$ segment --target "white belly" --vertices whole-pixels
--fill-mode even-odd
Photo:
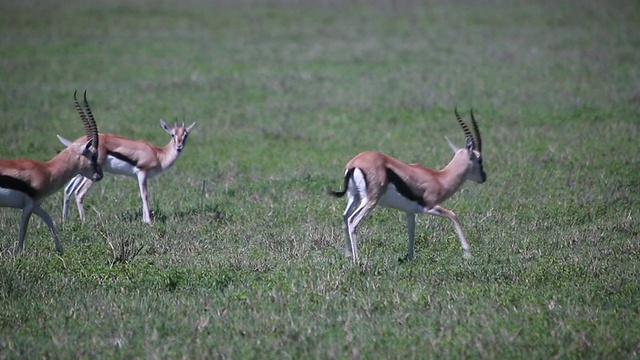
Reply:
[[[410,213],[423,213],[423,207],[416,202],[408,199],[401,195],[393,184],[389,184],[387,187],[387,191],[382,195],[378,201],[379,205],[404,211]]]
[[[105,171],[116,174],[134,176],[138,171],[136,167],[127,162],[111,156],[107,156],[105,164]]]
[[[0,207],[23,208],[25,204],[28,199],[27,195],[19,191],[5,188],[0,188]]]

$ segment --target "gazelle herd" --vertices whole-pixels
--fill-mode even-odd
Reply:
[[[134,140],[113,134],[99,133],[97,125],[87,100],[85,91],[82,106],[74,93],[74,103],[84,127],[85,135],[72,142],[58,135],[59,140],[65,145],[65,149],[48,161],[39,161],[28,159],[0,159],[0,206],[22,209],[17,252],[22,252],[24,245],[24,239],[31,214],[37,214],[49,227],[57,251],[62,254],[63,248],[51,217],[41,206],[44,199],[59,190],[65,185],[63,201],[62,220],[67,220],[70,199],[74,194],[81,221],[86,219],[83,200],[91,186],[103,178],[103,171],[137,178],[142,204],[142,221],[151,224],[147,186],[147,180],[164,172],[174,164],[184,148],[189,134],[195,125],[175,124],[171,127],[162,119],[159,124],[172,137],[165,147],[159,147],[142,140]],[[465,256],[470,256],[470,248],[456,214],[442,207],[442,203],[456,192],[467,179],[481,184],[486,181],[481,152],[482,146],[479,128],[472,110],[470,114],[473,134],[455,109],[455,116],[464,133],[466,141],[464,148],[458,148],[445,137],[454,154],[450,162],[443,169],[436,170],[417,164],[409,164],[380,152],[362,152],[350,160],[346,166],[342,190],[330,192],[337,197],[347,195],[348,201],[343,217],[346,240],[343,252],[357,264],[359,260],[355,231],[367,215],[378,205],[404,211],[406,215],[408,238],[407,260],[414,257],[415,214],[429,214],[450,219],[453,223]]]

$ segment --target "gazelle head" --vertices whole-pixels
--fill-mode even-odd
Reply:
[[[57,139],[69,149],[72,149],[84,159],[79,162],[79,173],[95,182],[100,181],[103,177],[103,171],[98,161],[99,139],[97,125],[88,103],[85,89],[84,96],[84,108],[81,107],[77,100],[77,91],[74,92],[74,100],[76,108],[83,123],[87,139],[86,143],[74,143],[59,135]]]
[[[465,146],[465,150],[468,155],[469,159],[467,178],[478,183],[484,183],[486,180],[486,173],[484,172],[481,151],[482,142],[479,129],[472,110],[470,112],[472,124],[475,135],[474,137],[469,129],[458,113],[456,108],[454,110],[457,121],[461,127],[465,135],[466,141]],[[455,146],[447,137],[446,139],[452,150],[457,154],[460,149]]]
[[[162,127],[172,138],[173,147],[178,153],[182,151],[186,143],[187,138],[190,132],[195,125],[195,122],[186,128],[184,122],[179,126],[175,122],[173,128],[170,128],[163,119],[160,119],[160,124]]]

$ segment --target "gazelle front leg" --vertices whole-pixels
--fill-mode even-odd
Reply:
[[[437,205],[431,209],[427,210],[426,213],[437,216],[448,218],[452,220],[455,226],[456,231],[461,243],[464,253],[464,257],[471,257],[470,247],[464,236],[463,231],[458,218],[454,212],[449,210],[445,209],[438,205]]]
[[[86,218],[85,211],[83,204],[84,199],[86,196],[89,190],[93,184],[92,180],[82,176],[75,177],[79,181],[76,191],[75,189],[76,196],[75,194],[76,203],[81,221],[85,221]]]
[[[75,199],[76,205],[78,209],[80,219],[83,221],[85,220],[85,211],[83,205],[84,198],[86,195],[89,189],[93,184],[92,180],[81,175],[78,175],[69,181],[64,190],[63,200],[62,221],[65,222],[68,217],[69,207],[69,202],[71,197],[75,194]]]
[[[147,181],[147,177],[146,172],[138,172],[137,175],[140,193],[143,205],[143,222],[150,224],[151,220],[149,206],[148,202]]]
[[[19,239],[17,252],[20,253],[23,251],[24,243],[26,232],[31,215],[33,211],[34,203],[29,199],[23,208],[21,218],[21,224],[19,232]]]
[[[408,233],[408,247],[407,260],[412,260],[414,256],[414,248],[415,226],[415,215],[416,214],[407,212],[406,214],[406,218]]]

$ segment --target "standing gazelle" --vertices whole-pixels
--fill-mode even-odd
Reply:
[[[477,123],[471,110],[471,119],[475,136],[474,137],[455,109],[455,115],[466,137],[466,148],[460,149],[446,139],[454,153],[453,159],[441,170],[430,169],[417,164],[408,164],[380,152],[363,152],[349,161],[346,166],[343,190],[338,192],[332,191],[333,195],[337,197],[348,195],[348,202],[344,215],[344,224],[346,235],[345,254],[353,258],[355,264],[358,260],[358,254],[355,231],[363,219],[379,204],[383,206],[405,211],[408,230],[408,259],[413,259],[415,228],[415,213],[424,213],[452,219],[466,257],[470,255],[470,247],[466,240],[456,214],[439,205],[456,192],[467,178],[481,184],[486,181],[486,175],[483,169],[481,153],[481,138]]]
[[[129,176],[137,178],[143,207],[143,221],[151,224],[151,220],[147,189],[147,179],[151,178],[162,173],[172,166],[178,158],[186,143],[187,138],[195,123],[186,128],[184,123],[179,127],[176,123],[171,129],[161,118],[160,125],[171,137],[170,142],[164,147],[158,147],[142,140],[134,140],[112,134],[100,133],[100,154],[105,153],[106,157],[100,157],[100,164],[106,172]],[[90,179],[79,174],[68,183],[64,190],[63,211],[62,217],[63,221],[68,217],[69,199],[75,192],[76,202],[81,220],[85,221],[85,213],[83,205],[83,200],[94,181]],[[76,140],[81,142],[83,138]]]
[[[67,147],[48,161],[42,162],[29,159],[0,159],[0,207],[22,208],[22,213],[18,246],[18,253],[23,250],[25,235],[32,212],[42,218],[49,228],[58,252],[63,254],[63,249],[53,222],[49,214],[41,208],[41,204],[45,198],[59,190],[65,183],[78,174],[89,177],[95,182],[100,181],[104,175],[98,161],[98,151],[99,143],[97,126],[84,93],[84,109],[79,105],[74,91],[74,100],[76,108],[84,125],[86,136],[82,141],[71,142],[58,134],[58,139]]]

